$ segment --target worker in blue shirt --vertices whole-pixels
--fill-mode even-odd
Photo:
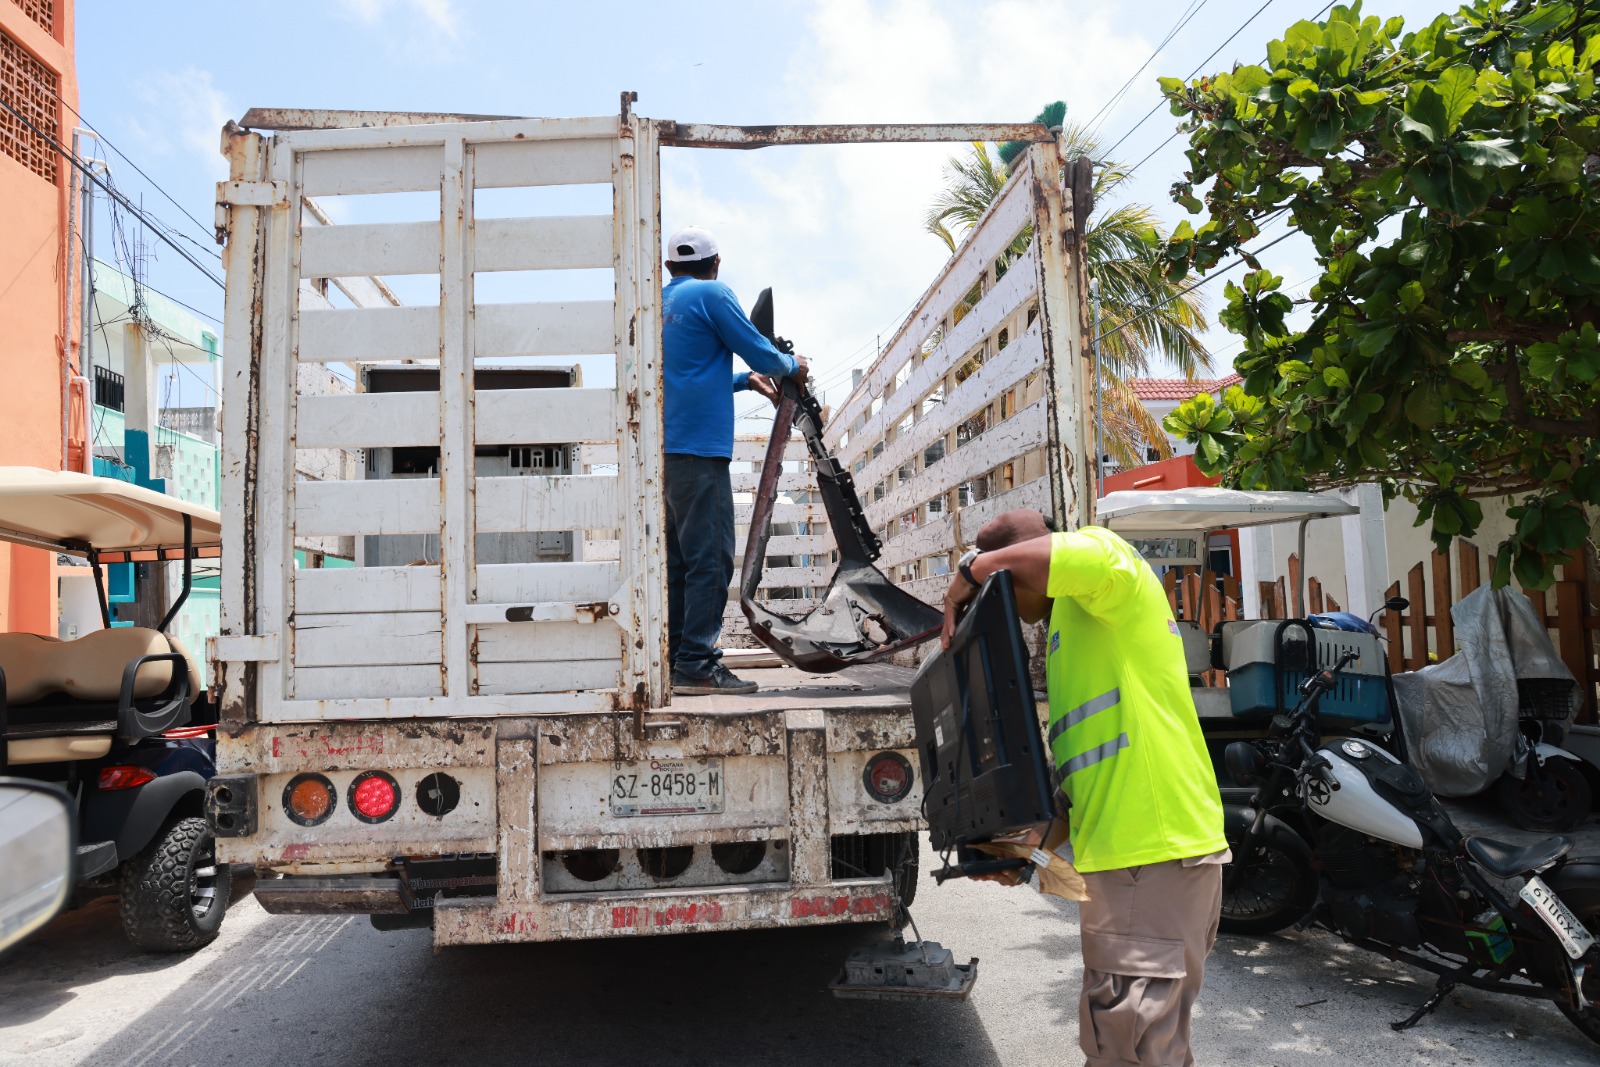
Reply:
[[[755,328],[728,286],[716,280],[720,264],[719,245],[707,230],[691,227],[673,233],[667,243],[666,267],[672,278],[663,289],[664,477],[667,552],[669,637],[673,692],[682,695],[754,693],[758,684],[737,678],[721,663],[718,645],[734,567],[735,541],[733,501],[729,470],[734,434],[733,393],[751,389],[777,402],[776,378],[806,379],[807,361],[781,352]],[[752,371],[733,374],[732,355],[737,354]]]

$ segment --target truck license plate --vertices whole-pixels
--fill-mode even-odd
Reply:
[[[1520,897],[1532,907],[1557,935],[1566,951],[1573,958],[1578,960],[1596,940],[1549,887],[1538,876],[1530,876],[1519,893]]]
[[[614,817],[648,816],[677,814],[720,813],[724,810],[724,791],[723,762],[721,758],[657,759],[619,765],[613,770],[610,794],[610,810]]]

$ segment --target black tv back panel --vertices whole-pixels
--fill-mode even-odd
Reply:
[[[1022,633],[1009,572],[1001,570],[987,580],[957,626],[951,649],[938,651],[924,663],[911,684],[910,694],[924,785],[926,815],[933,847],[938,851],[983,841],[1052,820],[1057,812],[1029,669],[1029,657]]]

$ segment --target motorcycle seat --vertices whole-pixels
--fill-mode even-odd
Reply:
[[[1557,835],[1523,846],[1507,844],[1482,837],[1467,837],[1464,843],[1469,856],[1496,877],[1511,878],[1536,870],[1566,855],[1574,844],[1569,837]]]

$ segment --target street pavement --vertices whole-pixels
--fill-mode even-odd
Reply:
[[[934,858],[926,852],[915,916],[924,936],[981,961],[978,984],[968,1002],[837,1001],[825,990],[850,948],[877,934],[869,927],[671,936],[585,943],[457,948],[434,954],[428,931],[378,932],[363,918],[266,916],[248,895],[234,904],[217,942],[192,956],[140,955],[125,945],[111,899],[68,914],[0,962],[0,1065],[373,1065],[722,1065],[1060,1065],[1076,1063],[1080,960],[1076,906],[1019,887],[930,881]],[[1452,994],[1434,1015],[1406,1034],[1390,1031],[1432,990],[1431,976],[1344,946],[1327,934],[1291,932],[1280,936],[1219,939],[1195,1016],[1195,1052],[1201,1065],[1551,1065],[1600,1063],[1600,1052],[1548,1004],[1466,990]]]

